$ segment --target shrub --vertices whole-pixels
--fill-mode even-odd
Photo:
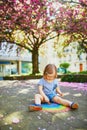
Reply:
[[[69,63],[62,63],[61,62],[60,67],[63,68],[67,69],[70,65]]]
[[[71,74],[67,75],[63,75],[61,78],[61,81],[68,82],[87,82],[87,75],[83,74],[85,75],[81,74],[82,75],[78,74]]]
[[[61,63],[60,66],[59,70],[57,70],[63,73],[67,73],[67,68],[71,65],[68,63]],[[61,70],[63,71],[60,71]]]

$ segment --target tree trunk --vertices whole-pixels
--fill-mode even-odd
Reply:
[[[39,66],[38,57],[38,48],[35,47],[32,52],[32,74],[40,73],[39,72],[39,67],[38,64]]]

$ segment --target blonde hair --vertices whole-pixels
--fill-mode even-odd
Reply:
[[[54,72],[54,78],[57,78],[57,67],[53,64],[50,64],[46,65],[46,66],[43,72],[43,77],[46,79],[47,74],[53,74]]]

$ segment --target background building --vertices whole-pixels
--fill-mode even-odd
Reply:
[[[51,41],[50,42],[45,44],[43,48],[44,48],[44,52],[43,56],[41,53],[41,57],[43,58],[40,58],[40,69],[42,72],[46,64],[47,65],[48,63],[52,63],[55,64],[59,69],[60,64],[66,62],[64,63],[69,63],[70,65],[68,69],[68,71],[72,72],[76,72],[85,71],[87,70],[87,54],[85,53],[81,53],[79,56],[77,53],[77,45],[79,44],[75,43],[72,43],[68,46],[64,48],[64,49],[63,51],[61,46],[59,47],[58,45],[58,50],[54,50],[53,45],[54,47],[54,43],[55,42]],[[60,56],[58,55],[57,52],[60,54],[62,55]]]
[[[7,45],[7,42],[4,42],[0,44],[0,77],[10,75],[17,74],[19,75],[23,73],[29,73],[29,64],[31,63],[31,53],[30,55],[29,51],[22,49],[15,44],[12,44],[8,43]],[[24,67],[27,66],[28,66],[28,67]]]
[[[77,53],[77,44],[73,44],[75,46],[72,46],[72,44],[66,47],[61,53],[61,49],[62,51],[61,47],[56,50],[55,52],[53,45],[54,47],[53,41],[49,42],[51,43],[46,43],[43,48],[42,50],[42,54],[40,51],[39,64],[40,72],[43,72],[44,67],[48,64],[50,63],[55,64],[59,69],[60,64],[65,62],[70,64],[68,71],[73,72],[86,71],[87,69],[87,54],[85,53],[81,53],[79,56]],[[32,71],[32,62],[31,53],[29,51],[22,48],[22,49],[18,46],[15,44],[10,44],[12,43],[6,44],[8,43],[4,42],[0,44],[0,77],[2,78],[4,76],[13,75],[30,74]],[[58,56],[57,51],[60,51],[58,52],[63,54],[62,55],[61,57]],[[41,48],[40,49],[41,51]]]

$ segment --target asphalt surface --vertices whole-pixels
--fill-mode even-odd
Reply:
[[[65,86],[61,86],[61,90],[65,93],[65,98],[79,103],[79,109],[75,110],[72,110],[60,112],[49,112],[45,111],[29,112],[28,107],[28,105],[33,103],[34,101],[34,94],[37,93],[37,84],[38,80],[20,80],[22,81],[14,80],[1,80],[0,83],[0,130],[87,130],[87,91],[83,89],[77,89],[73,87],[69,86],[70,87]]]

